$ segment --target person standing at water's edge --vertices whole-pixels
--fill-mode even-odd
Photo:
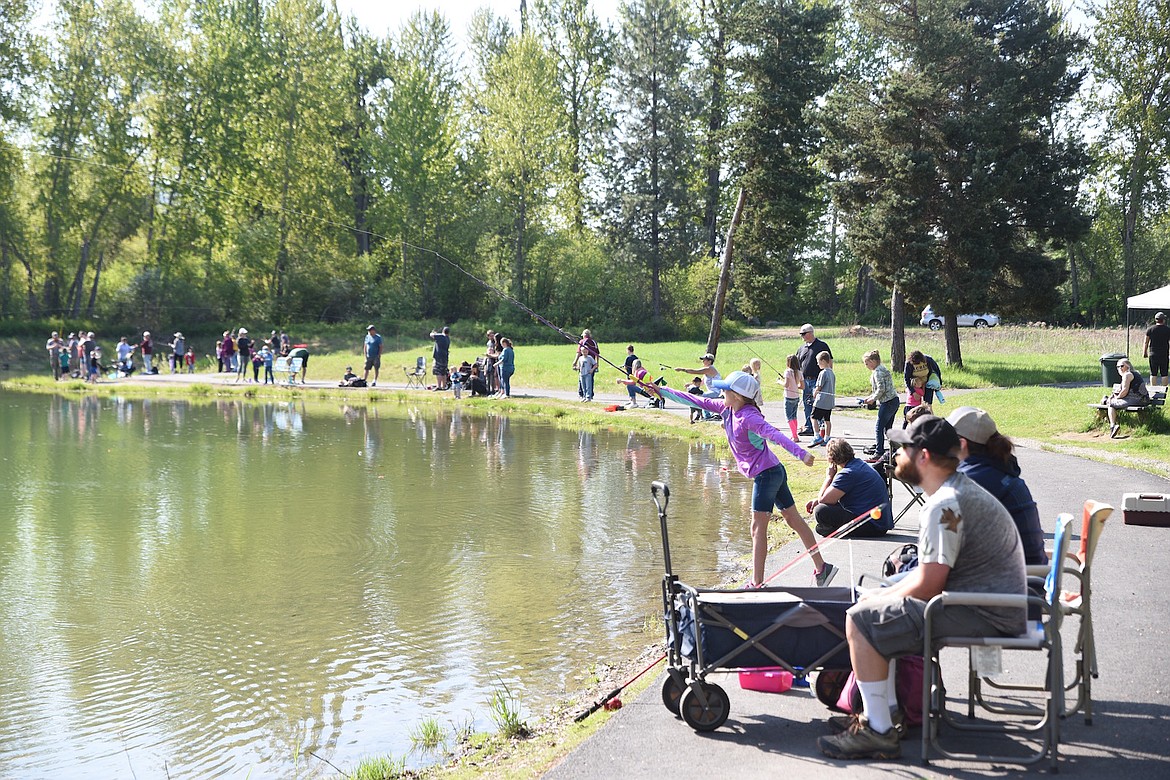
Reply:
[[[724,380],[713,381],[714,389],[724,391],[724,399],[708,399],[662,387],[642,383],[643,388],[660,396],[666,396],[685,406],[701,409],[716,415],[721,419],[737,467],[741,474],[754,480],[750,529],[752,538],[752,578],[748,588],[762,586],[767,553],[767,527],[775,508],[779,507],[781,515],[810,552],[814,568],[814,581],[817,586],[827,586],[837,573],[837,568],[824,560],[816,549],[816,540],[812,530],[797,509],[787,482],[787,473],[779,459],[765,444],[770,440],[810,467],[815,458],[784,434],[769,424],[753,400],[759,389],[758,382],[745,372],[734,371]]]
[[[805,421],[804,428],[798,432],[802,435],[813,435],[812,414],[814,389],[821,369],[818,363],[818,356],[823,352],[827,352],[832,359],[832,352],[826,343],[816,337],[813,325],[805,322],[800,329],[800,334],[804,343],[797,351],[796,356],[803,376],[802,397]]]
[[[440,330],[430,332],[429,337],[434,341],[433,354],[433,367],[432,372],[436,378],[436,390],[446,390],[449,386],[449,371],[448,367],[450,343],[450,329],[447,325]]]
[[[506,337],[501,339],[502,350],[499,357],[499,363],[501,382],[501,389],[498,397],[510,398],[511,387],[510,382],[515,371],[514,360],[514,351],[512,341]]]
[[[49,356],[52,372],[55,380],[61,380],[61,367],[59,358],[61,350],[64,345],[57,332],[53,331],[47,342],[46,347]]]
[[[377,331],[374,324],[368,325],[363,347],[365,360],[363,380],[368,382],[371,369],[374,373],[374,380],[369,386],[376,386],[379,375],[381,358],[383,350],[383,338]]]
[[[236,339],[236,347],[238,355],[237,362],[237,382],[242,380],[246,383],[248,380],[247,372],[250,365],[252,357],[253,341],[248,335],[248,329],[240,327]]]

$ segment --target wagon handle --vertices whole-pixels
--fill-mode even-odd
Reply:
[[[670,491],[669,486],[663,481],[654,481],[651,485],[651,492],[658,511],[664,552],[665,573],[668,577],[672,576],[672,570],[666,518],[666,510],[669,503]],[[662,501],[658,500],[660,490],[662,494]]]

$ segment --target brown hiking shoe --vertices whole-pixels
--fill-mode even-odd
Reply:
[[[861,715],[855,726],[835,736],[818,738],[817,744],[822,753],[831,758],[849,760],[867,759],[886,760],[897,759],[901,757],[900,741],[896,730],[892,728],[885,734],[879,734],[870,729],[867,720]]]
[[[860,716],[855,714],[832,716],[827,720],[829,729],[834,734],[839,734],[847,731],[858,723]],[[905,718],[904,712],[900,708],[891,712],[891,717],[894,729],[897,731],[899,740],[904,739],[906,731]]]

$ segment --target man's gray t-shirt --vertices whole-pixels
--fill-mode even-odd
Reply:
[[[996,498],[964,474],[956,472],[927,500],[920,514],[919,563],[940,563],[951,567],[944,590],[953,592],[1026,593],[1026,581],[1024,554],[1018,532],[1010,514]],[[1006,634],[1022,634],[1026,625],[1024,609],[971,607]]]

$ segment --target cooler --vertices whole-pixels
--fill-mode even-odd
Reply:
[[[1124,524],[1141,526],[1170,527],[1170,498],[1166,494],[1150,493],[1125,493],[1123,497],[1123,518]]]

